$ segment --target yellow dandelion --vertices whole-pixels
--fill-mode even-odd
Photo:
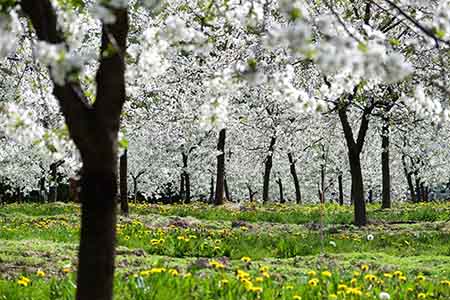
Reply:
[[[327,278],[331,278],[332,274],[332,273],[328,271],[325,271],[321,272],[321,274],[322,276]]]
[[[419,293],[417,296],[418,299],[426,299],[426,297],[427,297],[425,293]]]
[[[319,282],[320,281],[316,278],[312,278],[314,279],[310,279],[308,282],[308,286],[309,285],[313,287],[317,286]]]
[[[316,276],[317,273],[314,271],[312,270],[307,273],[307,274],[309,277],[313,277]]]
[[[369,266],[367,264],[363,264],[361,267],[361,271],[363,272],[367,272],[369,270]]]
[[[246,263],[250,262],[251,260],[251,258],[247,256],[243,256],[241,259],[241,261],[242,261]]]
[[[40,270],[39,269],[36,273],[36,275],[40,277],[44,277],[46,275],[44,271]]]
[[[301,300],[302,298],[302,297],[298,295],[294,295],[293,298],[293,300]]]

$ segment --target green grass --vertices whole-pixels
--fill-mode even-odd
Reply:
[[[246,206],[240,209],[230,205],[218,208],[200,204],[164,206],[152,205],[131,205],[131,216],[127,218],[120,217],[117,227],[118,245],[116,263],[115,299],[186,299],[186,294],[192,299],[293,299],[296,295],[306,299],[331,299],[336,295],[337,299],[377,299],[381,291],[388,291],[393,299],[414,299],[425,295],[426,299],[450,299],[450,289],[446,282],[450,277],[450,238],[449,205],[444,202],[416,205],[401,205],[389,210],[381,210],[374,206],[368,206],[370,225],[363,229],[351,226],[352,208],[328,205],[324,207],[288,205]],[[79,207],[74,204],[13,204],[0,207],[0,299],[72,299],[74,295],[74,283],[77,261],[76,255],[79,236]],[[385,274],[401,270],[406,279],[384,278]],[[259,269],[262,265],[269,269],[268,278],[261,276]],[[223,268],[216,269],[209,264],[215,260],[221,261]],[[236,275],[238,271],[249,273],[247,282]],[[150,275],[149,270],[164,267],[166,271]],[[367,280],[364,275],[377,275],[375,282]],[[331,277],[323,277],[319,273],[329,269]],[[31,280],[25,285],[20,281],[21,275]],[[317,286],[312,286],[308,281],[317,277]],[[252,260],[247,263],[240,260],[244,256],[249,256]],[[367,264],[370,271],[361,272],[360,267]],[[427,280],[418,282],[417,276],[425,275]],[[324,227],[318,224],[323,213]],[[312,270],[318,272],[316,276],[307,275]],[[42,277],[37,275],[38,270],[46,273]],[[348,287],[337,290],[340,283]],[[354,275],[355,270],[363,274]]]

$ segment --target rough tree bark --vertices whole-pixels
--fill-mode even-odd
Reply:
[[[121,213],[126,216],[128,216],[129,212],[128,197],[128,180],[127,182],[128,174],[128,167],[127,160],[128,156],[127,154],[127,150],[125,149],[123,153],[120,157],[119,169],[120,185],[120,205]]]
[[[265,163],[265,168],[263,180],[263,203],[267,203],[269,199],[270,177],[271,169],[272,169],[273,159],[273,154],[274,148],[276,141],[276,137],[272,137],[270,143],[268,151],[269,151],[268,155],[266,156]]]
[[[390,164],[389,159],[390,161],[389,155],[390,157],[389,148],[389,119],[384,117],[383,121],[382,132],[381,136],[382,140],[382,152],[381,156],[382,168],[382,208],[384,209],[391,208],[391,200],[390,187],[391,183],[390,174]]]
[[[71,76],[62,86],[55,81],[53,92],[58,101],[68,127],[70,135],[80,152],[83,165],[80,199],[82,203],[81,214],[81,224],[76,299],[81,300],[111,300],[113,291],[116,216],[118,132],[120,123],[120,116],[125,98],[125,65],[124,60],[128,30],[128,13],[126,8],[111,8],[111,12],[115,15],[115,24],[102,24],[102,31],[100,52],[101,56],[96,78],[97,87],[96,100],[93,104],[89,103],[82,90],[79,81]],[[21,0],[20,4],[24,13],[28,16],[36,32],[38,39],[54,44],[65,43],[64,34],[60,32],[55,11],[51,4],[50,0]],[[106,51],[112,47],[116,51]]]
[[[292,153],[288,153],[288,157],[290,166],[290,172],[294,182],[295,192],[296,203],[299,204],[300,204],[302,200],[301,197],[301,192],[298,177],[296,170],[295,162],[293,158]]]
[[[353,131],[347,117],[347,106],[341,106],[338,111],[347,145],[351,176],[352,185],[351,190],[351,198],[354,205],[354,223],[358,226],[365,226],[367,222],[366,210],[363,181],[360,156],[364,143],[365,138],[368,128],[369,121],[368,116],[373,109],[373,106],[367,107],[362,116],[359,130],[356,142],[353,135]]]
[[[226,129],[221,129],[219,133],[219,137],[217,147],[217,151],[222,153],[217,156],[217,169],[216,188],[214,202],[215,205],[222,205],[224,202],[224,189],[225,167],[225,145],[226,133]]]

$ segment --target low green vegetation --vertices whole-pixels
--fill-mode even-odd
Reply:
[[[428,203],[417,205],[401,205],[388,210],[380,210],[373,206],[368,206],[370,225],[362,229],[351,225],[352,208],[332,205],[320,206],[275,205],[271,206],[248,205],[244,206],[228,205],[217,208],[201,204],[167,206],[132,204],[130,217],[120,217],[117,226],[118,245],[116,263],[117,269],[114,299],[380,299],[388,294],[391,299],[450,299],[450,207],[445,203]],[[76,257],[79,234],[79,206],[71,204],[54,203],[50,204],[13,204],[0,207],[0,299],[25,299],[29,300],[58,299],[73,299],[76,268]]]

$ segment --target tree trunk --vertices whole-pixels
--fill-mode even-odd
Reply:
[[[288,157],[290,165],[290,172],[293,179],[295,190],[295,195],[296,203],[299,204],[300,204],[302,200],[301,197],[300,185],[299,184],[298,175],[297,175],[295,163],[293,159],[292,153],[288,153]]]
[[[211,203],[212,205],[214,198],[214,178],[215,177],[211,176],[210,185],[210,190],[209,203]]]
[[[121,213],[126,216],[128,216],[129,212],[128,197],[128,183],[127,179],[128,177],[127,156],[127,150],[125,149],[123,154],[120,157],[120,174],[119,172],[120,178],[120,203]]]
[[[416,202],[420,202],[422,201],[421,197],[420,188],[420,177],[418,176],[418,172],[417,169],[414,173],[415,181],[415,186],[416,198]]]
[[[254,196],[257,192],[255,190],[255,193],[252,189],[250,184],[248,183],[247,182],[247,187],[249,194],[249,201],[252,202],[254,201]]]
[[[62,83],[52,78],[54,85],[53,93],[58,101],[70,134],[81,155],[83,166],[81,180],[81,223],[76,296],[76,300],[111,300],[113,292],[117,187],[117,169],[118,133],[120,125],[120,118],[125,98],[125,56],[128,31],[128,8],[109,6],[109,10],[115,17],[115,22],[110,24],[102,23],[102,29],[99,64],[96,79],[96,100],[92,105],[86,98],[78,79],[73,75]],[[24,13],[28,16],[36,32],[38,39],[53,44],[65,44],[65,37],[57,23],[57,16],[50,0],[21,0],[20,4]]]
[[[185,198],[185,181],[184,172],[182,172],[182,174],[180,176],[180,192],[179,192],[181,200],[183,201]]]
[[[184,152],[182,152],[183,168],[182,178],[184,179],[184,194],[182,194],[182,200],[184,200],[184,203],[190,203],[191,198],[190,176],[189,172],[187,171],[188,165],[188,155]]]
[[[265,170],[263,180],[263,203],[267,203],[269,199],[269,195],[270,175],[273,162],[273,153],[276,140],[276,138],[272,137],[270,142],[269,149],[269,153],[266,158],[265,163]]]
[[[132,178],[133,180],[133,195],[135,203],[137,199],[137,187],[138,189],[137,182],[138,179],[137,178],[133,176]]]
[[[403,153],[402,157],[402,161],[404,173],[406,178],[410,195],[411,200],[413,203],[416,202],[416,198],[415,195],[413,182],[412,177],[412,173],[408,171],[408,169],[406,163],[406,157]]]
[[[225,196],[227,200],[228,201],[232,201],[231,196],[229,190],[228,183],[226,179],[226,178],[225,176],[224,180]]]
[[[226,133],[226,129],[221,129],[219,133],[219,138],[217,146],[217,151],[221,153],[217,157],[217,169],[216,188],[214,202],[215,205],[222,205],[224,202],[224,187],[225,165],[225,145]]]
[[[385,118],[382,130],[382,153],[381,157],[382,167],[382,209],[391,208],[391,198],[390,187],[391,183],[390,174],[390,160],[389,155],[390,157],[389,148],[389,120]]]
[[[342,178],[342,174],[339,174],[338,177],[338,181],[339,197],[339,204],[342,206],[344,203],[343,189]]]
[[[363,185],[362,172],[360,162],[359,155],[355,157],[355,155],[349,154],[351,174],[352,185],[351,190],[351,196],[354,207],[354,212],[355,224],[359,226],[363,226],[367,224],[366,214],[366,210],[364,198],[364,190]]]
[[[356,142],[353,136],[353,132],[346,113],[346,107],[339,108],[339,114],[345,137],[348,150],[348,155],[350,167],[352,184],[351,191],[351,200],[354,206],[354,223],[358,226],[366,226],[367,221],[363,180],[361,166],[360,157],[368,127],[369,121],[367,117],[370,113],[372,109],[366,109],[363,114]]]
[[[371,188],[368,193],[368,202],[372,204],[373,202],[373,191]]]
[[[284,204],[285,202],[285,201],[283,193],[283,187],[281,178],[278,178],[277,182],[279,187],[280,201],[281,204]]]
[[[320,189],[319,193],[320,201],[321,203],[325,203],[325,165],[323,164],[321,164],[321,175]]]

